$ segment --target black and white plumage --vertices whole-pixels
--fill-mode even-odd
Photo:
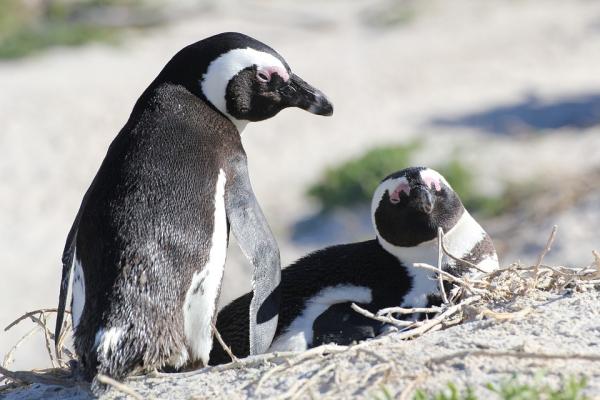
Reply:
[[[212,342],[211,323],[215,317],[230,228],[254,268],[253,295],[248,311],[250,354],[267,351],[276,328],[279,305],[280,264],[278,247],[252,191],[240,135],[246,123],[270,118],[286,107],[298,107],[319,115],[331,115],[332,106],[323,94],[293,74],[284,59],[275,51],[261,42],[240,33],[223,33],[192,44],[177,53],[139,98],[128,121],[112,143],[98,172],[84,197],[65,246],[56,335],[60,334],[71,274],[73,270],[72,309],[75,349],[87,378],[92,379],[97,372],[119,379],[137,370],[151,370],[166,366],[176,368],[198,361],[207,364]]]
[[[385,178],[375,191],[372,202],[372,218],[377,238],[364,242],[340,245],[323,249],[304,257],[282,271],[282,299],[277,330],[269,351],[302,350],[325,343],[346,344],[378,335],[385,326],[356,312],[350,307],[353,302],[373,312],[383,308],[396,306],[411,307],[423,307],[439,302],[438,283],[429,271],[412,267],[412,263],[427,263],[437,265],[438,252],[437,233],[439,226],[445,231],[445,245],[452,254],[477,265],[481,269],[489,271],[498,268],[497,256],[491,238],[464,208],[458,196],[440,173],[428,168],[416,167],[402,170]],[[238,357],[248,355],[248,328],[247,311],[251,297],[249,293],[228,304],[218,315],[217,328],[224,340]],[[210,364],[224,363],[230,360],[219,344],[215,343],[210,356]],[[458,265],[453,259],[445,259],[443,268],[459,274],[469,273],[465,265]]]

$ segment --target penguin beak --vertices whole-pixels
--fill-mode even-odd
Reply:
[[[333,114],[333,106],[322,92],[310,85],[295,74],[291,74],[290,80],[288,81],[288,85],[282,87],[279,91],[282,97],[282,102],[289,107],[297,107],[317,115],[329,116]]]
[[[430,214],[432,212],[434,205],[434,198],[426,187],[422,186],[415,186],[411,192],[412,199],[411,204],[414,208],[426,214]]]

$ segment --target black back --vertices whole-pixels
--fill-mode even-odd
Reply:
[[[261,42],[240,33],[228,32],[205,39],[184,48],[173,57],[137,101],[129,119],[112,143],[100,168],[85,196],[67,240],[63,257],[63,267],[55,336],[60,337],[72,260],[80,261],[84,272],[86,303],[74,336],[75,347],[89,379],[97,372],[121,379],[138,366],[157,368],[185,353],[186,344],[182,308],[193,274],[206,265],[211,243],[215,213],[214,194],[220,169],[224,170],[226,178],[225,201],[228,223],[255,269],[254,279],[257,289],[252,303],[254,346],[261,350],[273,332],[278,304],[277,287],[280,269],[277,245],[253,194],[247,172],[247,164],[239,133],[234,123],[206,99],[201,86],[203,78],[213,60],[233,49],[249,48],[268,53],[279,59],[290,75],[289,67],[279,54]],[[296,106],[321,115],[331,115],[332,106],[321,92],[307,85],[304,92],[298,90],[284,91],[288,86],[296,88],[303,82],[294,74],[285,86],[280,76],[262,85],[260,93],[256,94],[254,82],[241,72],[230,80],[241,84],[238,91],[228,86],[227,94],[232,96],[252,92],[251,101],[268,97],[277,104],[269,108],[262,102],[243,119],[258,120],[272,116],[285,107]],[[96,351],[97,338],[113,340],[101,351]],[[115,328],[108,336],[99,335],[102,331]],[[118,351],[110,348],[118,341]]]
[[[375,239],[358,243],[339,245],[320,250],[302,258],[282,271],[281,288],[281,306],[275,339],[282,334],[297,316],[305,309],[307,301],[326,288],[341,285],[351,285],[370,288],[372,292],[372,303],[360,305],[374,312],[382,308],[400,305],[404,296],[411,289],[411,280],[404,267],[397,259],[382,248]],[[324,336],[313,337],[313,345],[331,341],[342,343],[349,338],[363,339],[377,333],[380,323],[359,315],[349,308],[349,303],[341,303],[334,306],[317,318],[313,327],[329,330],[331,326],[339,325],[343,331],[333,337],[331,332]],[[248,356],[248,309],[252,293],[247,293],[226,306],[218,315],[216,328],[236,356],[243,357]],[[230,358],[215,340],[210,356],[210,364],[214,365],[229,362]],[[340,325],[333,320],[341,318]]]
[[[140,98],[128,122],[113,142],[88,192],[81,213],[76,241],[77,257],[85,265],[86,305],[75,336],[75,344],[79,354],[93,354],[94,335],[101,326],[123,326],[125,320],[140,319],[124,327],[134,337],[153,339],[156,335],[173,338],[171,343],[157,342],[155,352],[141,347],[147,345],[145,340],[138,340],[140,348],[125,348],[123,356],[131,365],[120,365],[124,372],[137,362],[152,363],[155,357],[183,347],[183,325],[181,309],[192,274],[206,262],[205,256],[209,254],[214,215],[214,194],[219,168],[226,168],[231,157],[245,158],[239,135],[234,125],[181,85],[155,82]],[[88,375],[94,375],[96,360],[83,359]],[[119,371],[110,371],[118,376]]]

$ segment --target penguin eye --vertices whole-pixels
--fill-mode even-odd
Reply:
[[[270,79],[268,75],[263,72],[258,72],[257,75],[258,79],[263,82],[269,82]]]

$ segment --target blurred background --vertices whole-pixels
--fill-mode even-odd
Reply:
[[[249,125],[243,135],[255,191],[281,247],[284,266],[312,250],[332,244],[373,238],[368,206],[372,190],[385,175],[410,165],[427,165],[442,171],[496,242],[502,263],[534,263],[554,224],[559,224],[558,235],[546,263],[586,266],[593,260],[591,250],[600,248],[600,2],[592,0],[452,0],[247,0],[0,0],[0,328],[29,310],[57,306],[62,247],[83,195],[105,155],[107,147],[127,119],[136,99],[176,51],[190,43],[223,31],[241,31],[267,43],[283,54],[296,73],[328,94],[336,109],[333,118],[322,118],[297,110],[286,110],[270,121]],[[221,305],[250,289],[250,269],[233,241],[230,249]],[[49,367],[43,337],[39,332],[19,347],[13,369]],[[0,334],[0,361],[32,324],[27,322]]]

